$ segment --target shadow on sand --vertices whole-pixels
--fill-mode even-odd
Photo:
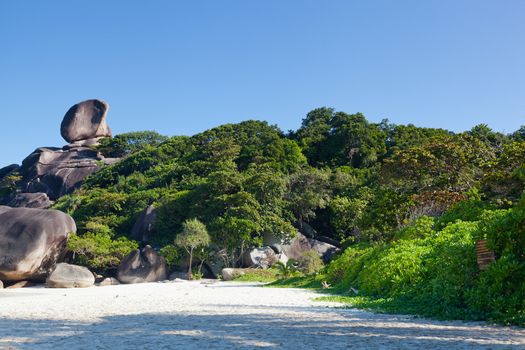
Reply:
[[[368,313],[319,308],[315,308],[315,316],[327,312],[334,314],[338,317],[305,319],[292,317],[294,313],[304,311],[299,308],[289,308],[289,317],[283,318],[254,313],[246,315],[226,314],[213,315],[195,314],[145,314],[110,316],[93,323],[88,323],[39,319],[29,320],[0,317],[0,349],[60,349],[64,348],[73,349],[252,349],[258,347],[286,349],[490,349],[524,349],[525,334],[520,330],[508,328],[493,328],[489,326],[460,324],[455,327],[435,321],[417,320],[386,315],[371,320]],[[507,342],[513,340],[514,345]]]

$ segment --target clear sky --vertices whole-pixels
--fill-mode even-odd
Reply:
[[[461,131],[483,122],[497,131],[512,132],[525,122],[525,0],[406,0],[337,0],[323,1],[293,0],[83,1],[33,1],[3,0],[0,4],[0,166],[19,162],[38,146],[62,146],[66,142],[60,137],[59,125],[69,106],[85,99],[102,98],[111,104],[108,121],[115,134],[129,131],[154,130],[167,135],[190,135],[220,124],[251,119],[264,119],[284,130],[296,129],[307,112],[315,107],[328,106],[350,113],[362,112],[373,122],[386,118],[395,123],[410,123]]]

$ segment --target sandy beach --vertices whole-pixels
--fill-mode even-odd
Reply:
[[[72,289],[29,288],[14,290],[0,290],[0,349],[175,349],[248,349],[256,347],[287,349],[425,349],[525,349],[525,330],[474,323],[432,321],[405,316],[382,315],[349,309],[344,309],[313,301],[317,294],[306,290],[263,288],[256,284],[219,282],[215,283],[191,282],[172,282]]]

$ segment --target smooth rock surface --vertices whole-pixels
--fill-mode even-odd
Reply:
[[[131,232],[131,238],[132,238],[138,241],[147,242],[150,240],[154,233],[154,225],[156,218],[156,214],[154,206],[151,204],[141,213],[134,225]]]
[[[19,165],[15,164],[11,164],[13,165],[10,165],[0,169],[0,180],[12,173],[17,171],[19,169]]]
[[[42,192],[47,194],[50,199],[54,200],[64,195],[72,192],[81,185],[82,181],[88,176],[100,169],[100,163],[104,163],[104,157],[98,152],[89,148],[81,147],[65,151],[58,148],[40,148],[36,150],[23,161],[20,171],[22,178],[21,184],[23,192],[34,193]]]
[[[27,208],[13,208],[0,206],[0,280],[7,281],[36,280],[43,281],[54,268],[56,264],[64,255],[68,236],[70,232],[76,232],[76,226],[74,221],[68,214],[55,210],[47,210]]]
[[[221,273],[223,281],[231,281],[240,276],[244,275],[246,273],[242,270],[244,269],[230,268],[224,268]]]
[[[250,268],[261,268],[265,269],[270,267],[278,261],[278,258],[272,248],[268,247],[263,247],[261,248],[255,248],[251,250],[245,252],[242,258],[242,263],[243,267]]]
[[[152,282],[166,280],[168,271],[167,265],[165,259],[159,255],[154,249],[149,246],[145,246],[142,250],[136,250],[130,253],[127,257],[123,259],[117,270],[117,279],[122,283],[126,284]]]
[[[341,250],[335,246],[328,243],[306,237],[305,235],[298,233],[290,242],[286,242],[275,237],[274,235],[268,234],[264,236],[264,244],[272,247],[275,251],[283,253],[289,258],[296,260],[300,259],[303,253],[310,250],[315,250],[325,263],[329,262],[335,253]]]
[[[85,267],[63,263],[59,263],[53,271],[46,280],[46,287],[51,288],[84,288],[88,287],[93,286],[95,279],[93,274]]]
[[[111,131],[106,122],[106,116],[109,106],[106,102],[99,100],[93,99],[81,102],[73,106],[67,111],[61,124],[61,135],[67,142],[71,143],[84,140],[102,137],[111,137],[112,135]]]
[[[16,207],[20,208],[23,207],[27,208],[46,209],[50,208],[54,204],[50,200],[46,193],[40,193],[18,193],[8,202],[7,206],[12,207]]]

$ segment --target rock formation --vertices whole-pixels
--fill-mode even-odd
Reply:
[[[325,263],[327,263],[332,259],[333,255],[339,251],[340,249],[333,245],[315,239],[309,238],[299,232],[290,242],[284,242],[281,240],[270,234],[264,235],[264,244],[269,246],[278,254],[284,253],[289,258],[297,260],[301,258],[302,254],[306,251],[315,250]]]
[[[95,146],[101,137],[111,136],[111,132],[106,122],[106,114],[109,107],[107,103],[97,100],[88,100],[75,105],[69,109],[62,122],[61,129],[62,136],[70,143],[62,148],[48,147],[38,148],[23,161],[21,167],[14,165],[0,169],[0,179],[16,171],[22,178],[18,185],[22,193],[42,193],[47,195],[50,200],[55,200],[62,196],[70,193],[80,186],[85,178],[100,169],[100,164],[112,164],[119,159],[105,158],[90,146]],[[9,204],[19,207],[28,206],[26,197]],[[44,208],[48,203],[43,199],[37,206]]]
[[[110,128],[106,123],[106,116],[109,106],[106,102],[94,99],[81,102],[73,106],[67,111],[61,124],[61,134],[64,139],[70,143],[103,137],[110,137],[112,136]]]
[[[25,208],[13,208],[0,206],[0,279],[4,281],[37,280],[43,281],[65,253],[66,244],[69,233],[76,232],[76,226],[74,220],[68,215],[60,211]]]
[[[46,286],[49,288],[84,288],[89,287],[94,285],[95,279],[93,274],[85,267],[63,263],[59,263],[53,271],[46,280]]]
[[[42,192],[47,194],[53,200],[71,192],[75,189],[79,187],[82,181],[100,168],[99,162],[105,160],[98,152],[89,148],[81,147],[67,150],[52,148],[40,148],[36,150],[24,160],[19,171],[22,176],[22,191],[33,193]]]
[[[46,193],[18,193],[11,198],[7,204],[7,206],[12,207],[23,208],[23,207],[27,208],[44,209],[50,208],[53,204],[50,200]]]
[[[131,283],[140,283],[161,281],[167,279],[168,275],[168,269],[165,259],[158,254],[152,247],[147,246],[141,250],[136,250],[130,253],[127,257],[123,259],[117,270],[117,279],[122,283],[130,284]]]
[[[137,220],[132,229],[131,234],[131,238],[135,239],[135,240],[144,242],[148,242],[152,236],[154,232],[154,225],[156,217],[155,209],[153,205],[149,205],[140,215]]]
[[[1,180],[7,176],[17,171],[19,167],[19,165],[15,164],[11,164],[13,165],[10,165],[0,169],[0,180]]]
[[[276,263],[280,259],[276,255],[272,248],[268,247],[264,247],[260,248],[255,248],[251,250],[245,252],[242,257],[242,265],[245,267],[262,268],[266,269]]]

